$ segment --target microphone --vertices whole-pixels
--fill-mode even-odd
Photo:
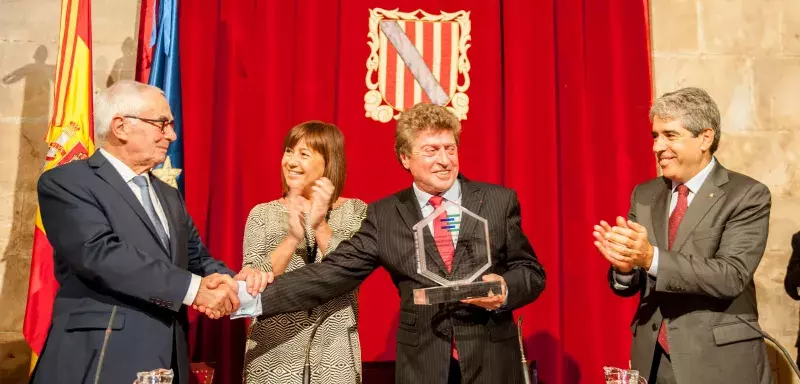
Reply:
[[[521,363],[523,372],[524,384],[537,384],[539,380],[535,372],[534,376],[535,381],[531,381],[529,366],[525,356],[524,349],[522,334],[522,326],[523,316],[519,316],[517,324],[518,332],[518,337],[519,345],[521,356]]]
[[[302,383],[305,384],[310,384],[311,372],[310,360],[310,356],[311,346],[316,333],[319,327],[328,317],[335,312],[331,310],[319,317],[315,323],[312,329],[310,337],[307,344]]]
[[[102,346],[94,379],[94,384],[98,384],[104,360],[106,349],[110,335],[112,331],[113,322],[118,306],[113,306],[108,325],[105,332],[104,339]]]
[[[747,325],[777,346],[782,352],[794,371],[798,378],[800,378],[800,370],[793,359],[789,353],[779,342],[764,331],[760,329],[738,315],[735,317]]]

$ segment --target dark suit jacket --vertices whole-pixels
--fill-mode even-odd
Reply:
[[[306,266],[280,276],[262,294],[264,316],[309,309],[355,289],[372,271],[381,266],[387,270],[398,290],[401,300],[397,338],[396,383],[400,384],[445,383],[449,368],[451,339],[455,337],[465,383],[522,383],[517,333],[511,310],[532,302],[544,290],[545,274],[520,226],[520,207],[514,191],[498,186],[461,179],[462,206],[488,220],[492,254],[492,266],[488,272],[503,275],[508,287],[507,310],[496,312],[465,304],[456,304],[424,306],[414,304],[412,292],[416,288],[431,287],[437,284],[417,274],[412,226],[422,219],[420,206],[411,188],[371,204],[360,229],[351,239],[344,241],[320,263]],[[459,239],[478,229],[463,227]],[[459,259],[460,240],[456,247],[455,264]]]
[[[48,240],[53,247],[55,276],[60,286],[54,304],[51,328],[43,351],[32,378],[32,383],[93,383],[100,351],[113,306],[118,306],[106,352],[100,378],[101,383],[132,383],[137,372],[171,367],[174,353],[179,368],[176,374],[179,383],[188,383],[189,357],[187,338],[188,318],[183,301],[190,283],[191,272],[203,276],[216,272],[234,274],[224,264],[212,258],[200,239],[179,192],[151,175],[151,181],[167,217],[170,234],[170,249],[164,248],[142,205],[111,163],[99,151],[87,160],[72,162],[45,172],[38,181],[38,193],[42,219]]]
[[[791,243],[792,247],[792,253],[787,269],[784,281],[784,286],[786,291],[789,296],[796,300],[800,300],[800,296],[798,293],[798,288],[800,288],[800,232],[793,234]],[[798,338],[795,345],[796,347],[800,347],[800,334],[798,334]]]
[[[771,205],[770,192],[766,186],[751,178],[728,170],[717,163],[691,202],[678,229],[672,250],[668,250],[668,222],[672,183],[667,178],[658,178],[637,186],[632,193],[629,219],[647,227],[649,242],[659,249],[660,255],[656,279],[639,268],[629,289],[615,289],[612,269],[608,275],[612,290],[622,296],[640,295],[640,304],[633,320],[632,368],[639,370],[645,378],[649,377],[661,319],[666,321],[670,358],[678,384],[741,383],[770,383],[772,379],[764,343],[760,335],[734,316],[739,315],[758,328],[757,302],[753,276],[765,250]]]

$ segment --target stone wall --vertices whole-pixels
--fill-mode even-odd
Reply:
[[[60,8],[60,0],[0,0],[0,314],[0,383],[26,383],[30,352],[22,336],[36,205],[36,182],[40,173],[46,151],[44,140],[51,108],[54,66],[57,60]],[[93,65],[95,88],[99,89],[120,78],[133,78],[135,65],[138,7],[138,1],[93,0]]]
[[[764,183],[770,188],[773,200],[768,247],[755,278],[757,288],[761,326],[796,356],[794,344],[798,331],[798,305],[786,295],[782,284],[791,250],[790,243],[792,234],[800,230],[800,111],[797,104],[800,93],[800,0],[651,0],[653,78],[657,95],[686,86],[696,86],[706,89],[717,102],[722,114],[722,137],[717,157],[728,168],[748,175]],[[774,347],[770,347],[773,369],[778,383],[791,383],[793,376],[789,366]]]

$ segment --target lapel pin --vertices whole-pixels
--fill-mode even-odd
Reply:
[[[709,193],[708,197],[711,198],[715,197],[714,196],[714,193]]]

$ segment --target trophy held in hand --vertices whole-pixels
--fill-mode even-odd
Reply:
[[[491,266],[491,251],[489,237],[489,229],[487,220],[451,201],[444,201],[429,215],[413,226],[417,261],[417,273],[439,285],[434,287],[414,289],[414,304],[427,305],[459,301],[463,299],[485,297],[502,294],[502,284],[498,281],[484,282],[480,278]]]

